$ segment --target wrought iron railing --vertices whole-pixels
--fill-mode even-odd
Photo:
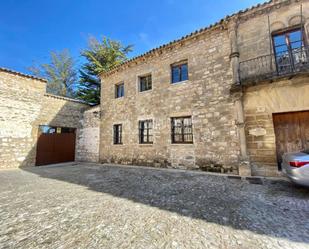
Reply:
[[[292,75],[303,72],[309,72],[309,47],[301,47],[303,48],[298,48],[287,51],[283,51],[279,53],[266,55],[258,57],[248,60],[240,62],[240,79],[242,84],[245,84],[247,82],[255,82],[274,78],[283,76],[287,76]]]

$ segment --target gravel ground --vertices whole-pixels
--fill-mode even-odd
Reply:
[[[169,248],[300,248],[309,248],[309,189],[297,187],[285,181],[273,181],[265,180],[262,184],[252,184],[247,181],[202,173],[121,166],[106,166],[90,164],[77,164],[73,165],[40,167],[24,169],[0,171],[0,248]]]

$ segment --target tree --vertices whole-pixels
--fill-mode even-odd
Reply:
[[[101,85],[99,75],[102,73],[107,71],[113,67],[122,63],[127,60],[127,55],[132,49],[131,45],[127,46],[123,46],[120,42],[109,39],[110,38],[103,37],[102,42],[98,41],[95,37],[90,37],[88,41],[88,48],[82,51],[81,54],[86,60],[79,71],[80,73],[79,88],[77,92],[77,98],[81,99],[89,103],[96,104],[100,104],[100,87]]]
[[[50,52],[50,62],[48,63],[42,64],[38,66],[33,66],[28,69],[36,76],[41,77],[47,79],[47,87],[46,91],[53,94],[58,95],[70,97],[74,97],[75,87],[77,80],[77,72],[75,68],[75,62],[67,49],[60,52]]]

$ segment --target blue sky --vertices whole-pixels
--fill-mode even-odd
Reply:
[[[39,63],[48,61],[50,51],[61,51],[67,47],[80,65],[83,61],[79,54],[81,50],[87,46],[87,40],[90,35],[98,38],[105,36],[121,41],[125,45],[134,44],[134,51],[128,56],[132,57],[145,52],[153,48],[178,38],[217,21],[226,15],[262,2],[257,0],[154,0],[150,1],[144,0],[110,1],[94,0],[4,0],[1,3],[0,30],[0,66],[27,73],[27,68],[35,63]]]

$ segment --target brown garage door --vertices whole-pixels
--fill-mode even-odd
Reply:
[[[37,166],[50,164],[74,161],[75,157],[75,129],[71,128],[56,127],[44,126],[40,126],[39,131],[39,135],[37,144],[36,163]]]
[[[273,114],[273,119],[275,131],[276,140],[277,158],[279,169],[281,169],[282,155],[286,152],[293,152],[305,149],[309,149],[309,111],[302,112],[295,112],[285,113]]]

